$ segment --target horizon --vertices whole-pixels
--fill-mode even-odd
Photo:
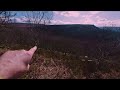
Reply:
[[[51,25],[58,25],[73,24],[89,24],[94,25],[98,27],[111,26],[120,27],[120,11],[53,11],[53,19],[51,21]],[[28,19],[22,15],[24,14],[21,14],[25,11],[17,11],[17,14],[14,19],[18,22],[20,23],[24,23],[24,21],[22,21]],[[16,12],[15,10],[14,12]]]
[[[120,26],[97,26],[93,24],[47,24],[50,25],[92,25],[96,27],[120,27]],[[10,23],[13,24],[30,24],[28,23],[17,22],[15,23]],[[45,25],[43,24],[37,24],[40,25]]]

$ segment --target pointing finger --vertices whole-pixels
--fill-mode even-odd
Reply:
[[[35,46],[26,52],[28,54],[27,57],[28,56],[25,60],[24,58],[24,62],[26,63],[27,66],[31,61],[33,59],[31,59],[33,55],[37,48],[37,46]],[[25,57],[26,57],[27,56],[25,56]]]
[[[28,53],[31,55],[33,55],[36,50],[37,50],[37,46],[35,46],[29,50]]]

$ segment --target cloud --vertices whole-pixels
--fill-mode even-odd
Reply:
[[[25,23],[29,21],[29,19],[27,17],[23,16],[19,17],[16,17],[11,19],[14,20],[19,23]],[[34,22],[36,20],[32,18],[31,17],[30,22]],[[40,20],[41,19],[37,19],[36,22],[39,22]],[[41,24],[42,23],[45,21],[41,20]]]
[[[103,11],[90,11],[89,10],[90,14],[94,15],[99,13]]]
[[[113,20],[105,18],[107,17],[98,16],[100,15],[90,14],[83,14],[85,15],[81,15],[77,18],[79,19],[67,19],[67,17],[64,19],[59,19],[53,20],[53,22],[51,23],[56,24],[92,24],[98,26],[112,26],[112,25],[116,26],[120,26],[120,19],[115,19]]]
[[[80,13],[79,11],[55,11],[54,13],[58,15],[58,14],[62,16],[69,17],[79,17]]]
[[[23,21],[22,22],[21,18],[15,18],[16,22],[22,23]]]
[[[67,17],[63,19],[59,18],[61,19],[57,18],[59,20],[56,20],[56,22],[62,24],[60,23],[65,24],[93,24],[99,26],[107,24],[108,26],[110,24],[110,20],[106,19],[105,17],[101,17],[99,16],[101,12],[104,12],[102,11],[63,11],[61,12],[57,11],[54,13],[58,16],[62,16]],[[72,18],[69,18],[70,17]]]
[[[79,17],[80,13],[81,12],[75,11],[69,11],[67,16],[72,17]]]
[[[118,22],[117,24],[115,20],[113,20],[107,19],[103,17],[97,16],[99,15],[95,15],[93,16],[91,15],[85,18],[86,20],[83,22],[86,24],[93,24],[97,26],[110,26],[116,23],[117,26],[118,24]],[[120,25],[120,24],[119,24],[119,25]]]
[[[120,12],[115,12],[117,13],[112,12],[98,11],[53,11],[54,13],[54,17],[51,24],[93,24],[97,26],[110,26],[114,24],[114,25],[119,26],[120,26],[120,20],[119,16]],[[28,20],[25,16],[21,16],[19,17],[15,17],[15,19],[16,21],[22,23],[20,22],[24,23],[25,21],[29,21]]]
[[[120,19],[113,20],[103,19],[104,20],[100,19],[98,21],[97,19],[96,25],[99,26],[120,26]]]
[[[21,16],[20,18],[22,22],[24,22],[28,21],[28,18],[24,16]]]
[[[12,17],[10,18],[14,23],[14,21],[17,22],[22,23],[23,22],[20,17]]]
[[[28,19],[26,17],[22,16],[20,17],[13,17],[9,18],[14,22],[14,21],[18,23],[22,23],[26,21]]]
[[[72,24],[74,23],[70,22],[59,20],[52,20],[52,24],[56,24],[54,25],[61,24]]]

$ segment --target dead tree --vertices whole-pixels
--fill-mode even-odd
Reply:
[[[23,21],[29,23],[30,27],[33,26],[31,27],[35,26],[33,27],[37,26],[49,24],[53,16],[53,12],[51,11],[26,11],[22,13],[24,14],[23,15],[26,17],[26,21]]]
[[[16,13],[14,13],[11,11],[0,11],[0,26],[6,26],[6,24],[11,23],[12,20],[10,19],[16,15]]]

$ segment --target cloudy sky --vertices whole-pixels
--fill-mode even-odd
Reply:
[[[116,26],[120,26],[120,11],[54,11],[54,16],[52,22],[52,24],[93,24],[97,26],[112,26],[112,25]],[[17,14],[16,18],[17,22],[22,22],[25,18],[26,17],[22,16],[21,12],[18,14]]]

